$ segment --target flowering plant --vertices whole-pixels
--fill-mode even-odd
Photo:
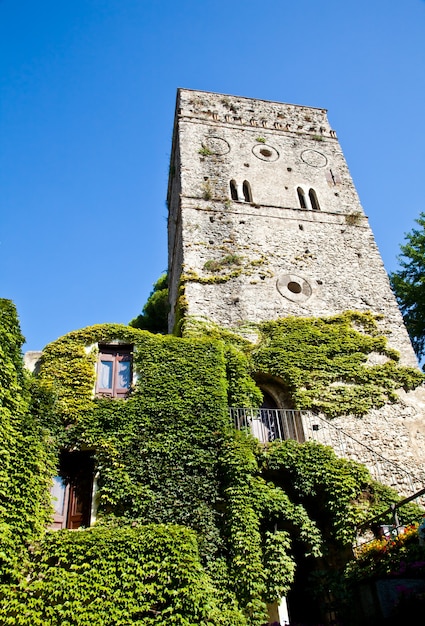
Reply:
[[[420,545],[418,539],[418,524],[412,524],[397,535],[392,535],[371,541],[364,545],[356,554],[356,560],[350,563],[347,568],[347,576],[357,579],[377,577],[422,577],[425,573],[425,547]]]

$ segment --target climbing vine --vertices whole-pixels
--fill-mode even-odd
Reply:
[[[412,390],[425,381],[425,376],[419,369],[400,365],[398,352],[389,347],[387,338],[379,332],[378,318],[369,312],[349,311],[339,315],[321,318],[286,317],[281,319],[229,330],[223,329],[210,322],[187,318],[183,327],[183,334],[192,337],[203,335],[218,338],[233,346],[248,359],[253,378],[263,375],[274,381],[290,395],[294,408],[321,411],[329,417],[352,414],[363,415],[372,409],[397,400],[397,390],[402,388],[406,391]],[[373,361],[375,354],[380,358],[378,364]],[[243,338],[248,335],[251,340]]]
[[[14,305],[9,300],[1,299],[0,304],[0,583],[14,580],[17,576],[28,545],[36,538],[40,537],[50,516],[50,504],[48,494],[49,474],[53,467],[46,434],[41,426],[33,417],[29,411],[31,400],[28,390],[28,382],[24,370],[21,349],[24,339],[20,331],[19,323]]]
[[[116,529],[94,528],[77,534],[64,531],[48,534],[33,554],[27,577],[18,587],[9,588],[3,598],[3,607],[0,611],[3,625],[60,626],[64,624],[89,624],[93,626],[115,626],[119,624],[130,624],[165,626],[194,626],[199,624],[207,626],[243,626],[245,620],[236,607],[222,606],[220,595],[200,563],[196,538],[193,532],[179,526],[154,524],[141,527]]]
[[[229,422],[228,406],[253,407],[261,405],[262,395],[254,380],[258,375],[270,377],[289,392],[297,408],[315,408],[332,416],[347,412],[360,414],[381,403],[395,400],[397,387],[412,388],[423,381],[420,371],[402,367],[378,330],[377,322],[370,314],[349,313],[324,319],[292,318],[238,328],[238,332],[218,328],[213,324],[185,320],[182,337],[156,334],[128,326],[105,323],[70,333],[46,347],[29,395],[23,372],[19,333],[12,334],[5,323],[5,363],[12,364],[3,370],[20,394],[4,394],[2,407],[8,417],[1,446],[9,469],[8,455],[14,454],[33,492],[23,491],[21,502],[12,500],[1,510],[7,531],[3,535],[10,559],[16,535],[22,545],[33,544],[22,569],[19,587],[4,586],[1,616],[5,624],[56,624],[137,623],[263,626],[267,619],[267,603],[275,602],[291,588],[300,562],[308,563],[312,572],[325,553],[334,566],[336,555],[346,555],[355,524],[365,519],[382,495],[364,467],[337,458],[331,450],[313,442],[284,441],[262,446],[247,432],[235,432]],[[48,482],[57,470],[51,458],[61,450],[92,450],[97,478],[97,520],[94,529],[41,535],[49,512]],[[133,345],[134,384],[127,399],[96,398],[94,394],[98,344],[117,342]],[[116,622],[96,622],[95,614],[101,581],[105,602]],[[150,566],[159,576],[139,587]],[[5,561],[5,571],[12,572],[17,575],[18,561]],[[377,352],[385,362],[374,366],[367,358]],[[181,578],[169,588],[164,580],[174,580],[178,570]],[[26,520],[25,532],[18,529],[21,518]],[[164,573],[157,568],[165,560]]]
[[[347,414],[363,415],[372,409],[397,400],[397,389],[402,388],[407,391],[416,387],[425,380],[423,374],[417,369],[400,365],[398,353],[389,347],[387,340],[379,331],[376,319],[371,313],[347,312],[341,315],[325,318],[288,318],[260,324],[261,340],[253,353],[255,369],[278,378],[291,395],[295,407],[301,409],[311,409],[323,412],[329,417]],[[369,360],[373,354],[378,354],[383,362],[376,364]]]

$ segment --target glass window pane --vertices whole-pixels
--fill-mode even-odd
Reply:
[[[129,389],[131,382],[130,377],[131,369],[131,365],[130,361],[121,361],[116,365],[118,365],[117,378],[117,388],[122,389]]]
[[[66,487],[65,483],[60,476],[55,476],[53,479],[53,485],[51,489],[52,503],[54,510],[55,514],[63,516],[64,514],[65,491]]]
[[[98,387],[102,389],[112,389],[113,361],[101,361],[99,366],[98,379]]]

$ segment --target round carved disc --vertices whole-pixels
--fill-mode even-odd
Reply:
[[[314,167],[319,168],[325,167],[327,165],[328,161],[325,155],[318,151],[309,149],[305,150],[301,154],[301,158],[304,162],[310,166]]]
[[[280,294],[286,298],[294,302],[302,302],[307,300],[312,294],[312,288],[306,279],[293,274],[284,274],[278,278],[276,286]]]

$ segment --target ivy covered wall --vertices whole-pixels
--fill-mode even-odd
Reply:
[[[398,386],[412,387],[422,381],[420,372],[398,366],[397,356],[388,349],[372,317],[349,314],[324,320],[280,320],[250,330],[259,337],[257,343],[210,325],[187,325],[184,337],[165,336],[126,326],[106,324],[75,331],[45,347],[38,376],[32,383],[31,404],[23,380],[19,332],[8,356],[22,398],[16,406],[3,399],[11,425],[21,416],[33,424],[32,448],[9,445],[35,491],[17,507],[10,491],[5,499],[10,515],[3,518],[11,538],[23,513],[26,520],[19,545],[31,547],[18,585],[3,585],[0,617],[5,624],[152,624],[262,626],[267,620],[266,606],[290,591],[298,570],[313,573],[318,569],[343,567],[355,524],[398,497],[372,481],[364,466],[340,459],[318,443],[275,442],[264,448],[247,433],[234,431],[228,417],[228,406],[259,406],[262,396],[254,380],[260,371],[287,389],[297,407],[328,408],[330,416],[336,414],[341,401],[345,410],[360,413],[376,403],[391,401]],[[56,472],[59,450],[92,450],[97,478],[97,522],[93,529],[42,533],[48,510],[48,481]],[[97,398],[93,395],[98,344],[118,341],[133,345],[133,360],[137,379],[127,399]],[[386,363],[373,367],[366,362],[371,352],[385,354]],[[358,394],[345,394],[342,383],[366,389],[359,403]],[[16,572],[17,564],[6,562],[4,572]]]
[[[14,581],[17,577],[29,543],[42,535],[45,527],[51,515],[49,492],[50,478],[54,466],[52,457],[48,449],[47,433],[31,412],[33,399],[30,393],[30,384],[24,371],[21,347],[24,340],[21,333],[15,307],[11,301],[0,298],[0,583]]]
[[[112,626],[128,624],[151,625],[157,624],[185,626],[191,624],[209,624],[241,626],[246,623],[236,604],[223,599],[200,562],[195,533],[181,526],[155,524],[142,526],[109,529],[100,527],[80,532],[62,531],[50,533],[34,551],[26,579],[16,588],[7,588],[3,594],[3,607],[0,611],[3,625],[59,626],[68,625]]]
[[[209,322],[186,318],[182,335],[192,337],[203,335],[222,339],[228,344],[234,346],[249,359],[251,372],[256,379],[266,379],[285,390],[290,399],[293,408],[319,411],[330,417],[352,414],[361,416],[373,408],[379,408],[388,403],[397,401],[397,390],[402,388],[406,391],[412,390],[424,382],[425,376],[418,368],[408,367],[399,364],[399,354],[389,346],[387,338],[380,332],[378,324],[379,318],[368,312],[347,311],[343,314],[322,318],[288,317],[273,321],[243,326],[239,331],[231,332]]]

